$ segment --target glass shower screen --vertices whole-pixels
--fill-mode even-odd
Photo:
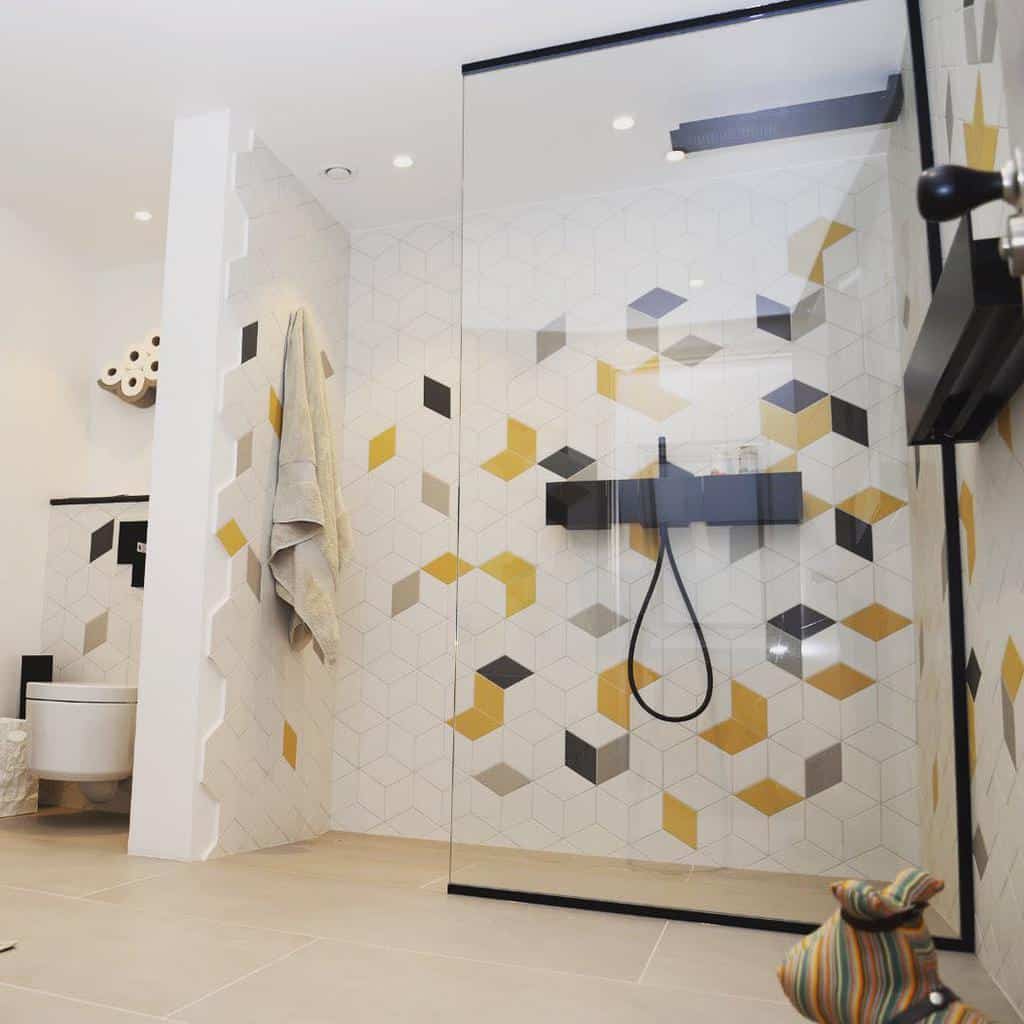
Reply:
[[[455,889],[661,909],[708,918],[818,923],[835,908],[826,880],[838,877],[892,878],[904,866],[926,865],[952,884],[932,912],[937,935],[956,935],[956,838],[939,828],[918,731],[929,714],[938,737],[948,709],[924,707],[917,667],[909,466],[902,412],[902,348],[928,297],[926,247],[909,198],[920,164],[905,11],[902,0],[861,0],[782,16],[674,33],[538,61],[471,69],[464,79],[463,287],[456,686],[450,726],[454,763],[451,882]]]

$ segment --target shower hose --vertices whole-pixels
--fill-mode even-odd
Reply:
[[[714,686],[713,671],[709,651],[703,631],[677,564],[666,525],[659,525],[659,548],[652,578],[636,619],[630,639],[627,662],[627,676],[632,695],[643,710],[656,719],[671,723],[681,723],[695,719],[706,710],[712,699]],[[706,689],[703,699],[697,708],[688,714],[671,715],[660,712],[651,707],[642,696],[635,677],[635,653],[644,619],[661,574],[666,554],[674,577],[692,623],[702,651],[706,674]],[[667,464],[665,438],[660,438],[659,443],[659,461],[662,468]]]

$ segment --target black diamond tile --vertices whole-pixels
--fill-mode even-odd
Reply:
[[[871,525],[856,518],[837,508],[835,512],[835,519],[836,541],[839,546],[869,561],[873,561],[873,537]]]
[[[868,446],[868,422],[867,413],[864,409],[833,396],[831,400],[831,410],[832,428],[834,432],[864,446]]]
[[[764,396],[763,400],[769,403],[792,413],[797,413],[826,397],[828,393],[798,380],[792,380]]]
[[[502,688],[506,689],[532,675],[532,671],[508,656],[502,656],[477,670],[479,674]]]
[[[115,523],[112,518],[106,523],[91,533],[89,561],[93,562],[112,549],[114,540]]]
[[[784,340],[792,341],[792,315],[789,308],[762,295],[756,295],[756,313],[757,327]]]
[[[834,624],[834,620],[823,614],[803,604],[799,604],[770,619],[769,624],[794,638],[805,639],[815,635]]]
[[[981,679],[981,672],[979,663],[974,649],[972,647],[969,657],[966,670],[966,678],[972,697],[976,700]]]
[[[543,459],[538,464],[553,473],[564,479],[568,479],[595,462],[593,458],[569,446],[565,446]]]
[[[241,359],[242,363],[249,361],[257,355],[258,345],[258,322],[253,322],[243,327],[242,331],[241,352]]]
[[[451,419],[451,388],[429,377],[423,376],[423,403],[425,407],[447,418]]]
[[[565,765],[577,774],[592,783],[597,784],[597,749],[571,732],[565,731]]]
[[[637,311],[657,320],[663,317],[686,302],[685,298],[662,288],[656,287],[638,298],[629,304],[629,308]]]

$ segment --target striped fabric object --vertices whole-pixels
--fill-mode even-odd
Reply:
[[[779,981],[792,1004],[805,1018],[825,1024],[885,1024],[907,1008],[924,1000],[940,984],[936,948],[921,915],[889,931],[860,930],[844,920],[843,914],[869,925],[897,916],[914,907],[924,908],[932,897],[942,889],[945,883],[920,870],[906,870],[891,884],[881,889],[866,881],[845,881],[831,886],[840,907],[818,931],[807,936],[791,950],[778,970]],[[921,1019],[930,1024],[986,1024],[988,1018],[961,1002]]]

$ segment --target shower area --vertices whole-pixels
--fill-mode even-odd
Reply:
[[[902,0],[783,4],[464,67],[463,207],[445,274],[462,276],[455,330],[426,341],[424,399],[445,404],[451,431],[421,436],[423,501],[448,513],[443,553],[424,564],[418,601],[456,618],[454,705],[445,709],[443,761],[424,770],[451,825],[450,892],[805,931],[835,909],[827,881],[848,876],[884,880],[913,865],[944,877],[947,888],[930,909],[932,932],[954,946],[962,933],[963,845],[959,840],[941,482],[932,451],[907,448],[902,369],[930,299],[928,243],[913,192],[931,125],[920,89],[919,15]],[[439,464],[459,475],[450,499]]]

